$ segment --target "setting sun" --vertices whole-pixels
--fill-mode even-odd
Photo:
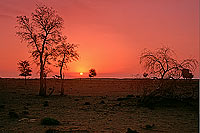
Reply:
[[[83,72],[80,72],[81,77],[83,74]]]

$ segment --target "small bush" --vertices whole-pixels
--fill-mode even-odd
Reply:
[[[136,130],[133,130],[129,128],[128,128],[126,133],[140,133]]]
[[[151,125],[147,124],[146,126],[145,124],[145,129],[149,130],[150,129],[154,128],[155,125],[153,124]]]
[[[43,104],[44,108],[45,107],[49,106],[48,101],[45,101]]]
[[[91,105],[90,102],[85,102],[84,106],[85,105]]]
[[[137,99],[142,97],[138,95],[136,97]]]
[[[128,95],[125,97],[129,98],[133,98],[135,96],[131,94],[132,95]]]
[[[5,108],[5,105],[3,103],[1,106],[0,104],[0,108],[3,109]]]
[[[48,131],[47,129],[45,133],[58,133],[59,131],[55,129],[48,129]]]
[[[122,101],[131,99],[128,97],[124,97],[126,98],[117,98],[117,101]]]
[[[15,119],[19,118],[19,116],[16,112],[12,111],[10,111],[9,114],[10,118],[14,118]]]
[[[23,116],[24,115],[28,115],[30,113],[27,111],[22,111]]]
[[[44,125],[60,125],[60,122],[57,120],[53,118],[45,117],[47,118],[43,118],[41,121],[41,124]]]
[[[105,101],[103,100],[99,103],[101,104],[105,104]]]

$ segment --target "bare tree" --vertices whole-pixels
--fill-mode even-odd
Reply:
[[[19,65],[18,69],[21,73],[20,72],[19,76],[24,76],[25,78],[25,86],[26,84],[26,78],[27,76],[31,76],[32,74],[31,75],[32,71],[32,70],[28,61],[26,60],[22,61],[19,61],[17,64]]]
[[[74,44],[66,43],[66,38],[63,38],[63,41],[60,46],[59,44],[57,47],[57,57],[58,55],[57,59],[58,65],[56,66],[60,68],[60,73],[59,77],[61,78],[61,95],[64,95],[63,78],[64,80],[63,69],[67,68],[68,63],[72,62],[73,61],[77,61],[79,58],[79,54],[77,52],[78,45]]]
[[[96,75],[96,70],[94,69],[90,69],[89,72],[89,76],[90,78],[96,76],[97,74]]]
[[[56,50],[55,49],[56,45],[61,42],[61,31],[63,27],[63,20],[57,13],[53,8],[50,8],[44,5],[37,5],[36,9],[35,10],[31,15],[31,17],[23,16],[17,16],[17,21],[18,25],[16,26],[19,30],[15,33],[21,38],[21,41],[23,41],[27,42],[29,47],[31,48],[30,53],[31,53],[34,60],[40,67],[40,88],[39,95],[41,96],[45,96],[46,94],[45,88],[43,87],[44,73],[44,69],[46,65],[46,64],[50,64],[50,61],[54,56]]]
[[[144,64],[144,69],[145,67],[146,71],[153,75],[162,78],[160,79],[167,78],[177,78],[181,77],[182,69],[189,69],[190,71],[194,71],[196,68],[198,64],[198,61],[195,59],[194,58],[186,59],[179,63],[175,58],[175,52],[171,49],[167,47],[163,47],[158,49],[157,49],[154,51],[153,52],[149,50],[145,49],[142,53],[140,59],[140,63],[143,64]]]

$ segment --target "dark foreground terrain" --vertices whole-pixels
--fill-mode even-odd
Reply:
[[[49,131],[54,132],[91,132],[126,133],[129,128],[141,133],[149,132],[147,133],[165,132],[174,133],[172,132],[181,133],[193,133],[198,132],[198,118],[199,112],[198,107],[193,105],[198,105],[198,101],[192,104],[178,103],[178,105],[173,104],[173,106],[166,106],[151,108],[141,106],[137,106],[138,101],[140,98],[135,96],[143,93],[138,89],[143,81],[119,80],[80,80],[76,79],[76,80],[65,81],[65,96],[59,96],[59,83],[52,82],[51,80],[47,82],[49,88],[55,85],[56,90],[51,97],[43,97],[37,96],[38,92],[38,80],[28,80],[26,88],[24,85],[24,80],[10,79],[0,79],[0,132],[4,133],[11,132],[17,132],[32,133],[30,132],[44,133]],[[59,121],[58,125],[47,125],[41,122],[42,119],[47,117],[55,119]],[[198,88],[198,80],[194,81],[183,81],[188,83],[184,85],[181,80],[180,86],[187,89],[192,86]],[[146,87],[153,88],[153,85],[147,84]],[[198,94],[194,95],[195,99],[198,99]],[[144,82],[142,86],[145,86]]]

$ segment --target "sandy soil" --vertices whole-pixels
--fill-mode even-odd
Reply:
[[[89,96],[79,94],[80,95],[72,95],[60,96],[56,93],[49,97],[43,97],[37,96],[38,90],[34,88],[32,84],[24,87],[22,79],[19,84],[18,82],[15,86],[8,84],[6,86],[1,82],[0,86],[0,132],[5,133],[9,132],[40,133],[45,133],[46,130],[51,129],[56,129],[62,132],[92,132],[123,133],[127,132],[127,128],[130,128],[139,132],[144,133],[164,132],[175,133],[193,133],[198,132],[198,110],[191,107],[170,107],[162,108],[158,107],[152,110],[148,108],[135,106],[136,100],[135,98],[130,98],[129,100],[119,101],[118,102],[117,98],[126,96],[124,92],[121,96],[120,93],[113,95],[109,93],[110,95],[105,94],[101,93],[101,95],[93,95]],[[62,125],[54,126],[47,126],[41,125],[41,119],[45,117],[51,117],[56,119],[60,121]],[[19,114],[19,118],[15,119],[9,117],[9,111],[13,111]],[[154,124],[155,126],[151,129],[145,129],[145,125],[150,125]],[[49,106],[44,107],[44,101],[48,101]],[[85,105],[85,102],[89,102],[91,105]],[[102,99],[106,103],[104,104],[101,103]]]

